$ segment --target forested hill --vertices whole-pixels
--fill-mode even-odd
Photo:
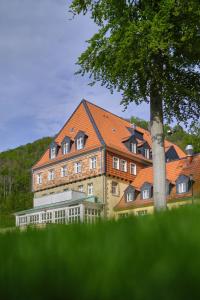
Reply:
[[[20,210],[26,209],[32,207],[32,202],[33,196],[31,192],[31,168],[33,165],[40,157],[47,148],[53,138],[47,137],[44,138],[20,147],[0,153],[0,214],[4,214]]]
[[[32,143],[19,147],[18,148],[0,153],[0,214],[5,214],[21,210],[27,209],[32,207],[32,203],[33,195],[31,192],[31,168],[34,164],[40,157],[51,142],[52,138],[46,137]],[[172,130],[172,135],[167,135],[167,139],[179,145],[183,150],[187,144],[193,144],[194,148],[196,152],[200,152],[200,128],[194,128],[193,134],[189,134],[184,131],[180,126],[175,126]],[[144,128],[148,130],[148,122],[134,117],[133,116],[132,120],[135,124]],[[165,132],[167,133],[169,127],[165,125]]]

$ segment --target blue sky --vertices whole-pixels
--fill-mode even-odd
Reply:
[[[0,7],[0,126],[1,152],[46,136],[52,136],[56,134],[79,103],[83,97],[123,117],[137,116],[146,119],[150,118],[148,105],[136,106],[132,103],[126,112],[123,112],[123,108],[120,104],[121,96],[117,93],[112,94],[104,87],[98,86],[88,87],[89,80],[73,74],[77,69],[75,63],[77,58],[86,47],[85,41],[90,38],[95,31],[95,26],[87,16],[79,16],[72,20],[68,8],[71,1],[67,0],[0,0]]]

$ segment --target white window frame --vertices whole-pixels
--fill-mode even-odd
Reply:
[[[97,157],[95,156],[93,157],[91,157],[90,160],[90,169],[96,169],[97,165]]]
[[[78,187],[78,191],[81,192],[83,192],[83,185],[79,185]]]
[[[42,184],[42,173],[38,173],[37,176],[37,183],[38,185]]]
[[[135,142],[131,142],[130,145],[130,149],[132,153],[136,154],[137,152],[137,144]]]
[[[76,144],[77,142],[77,150],[80,150],[84,148],[84,138],[85,137],[81,136],[77,139]]]
[[[178,184],[178,193],[180,194],[188,192],[187,191],[187,183],[186,182],[182,182]]]
[[[118,182],[114,181],[112,181],[111,186],[111,193],[116,196],[117,195],[119,195],[119,186]]]
[[[48,173],[48,181],[51,181],[55,179],[55,171],[53,170],[49,170]]]
[[[63,154],[63,155],[67,155],[65,154],[69,153],[69,142],[64,142],[62,146]]]
[[[142,199],[145,200],[150,198],[150,190],[148,189],[146,189],[142,191]]]
[[[51,148],[50,149],[50,158],[52,159],[56,158],[56,147],[55,146]]]
[[[146,148],[145,147],[144,152],[145,158],[150,159],[150,149]]]
[[[120,162],[121,166],[121,171],[126,172],[127,172],[127,161],[123,159],[122,158]]]
[[[87,188],[87,192],[88,196],[92,196],[94,191],[93,188],[93,183],[88,183]]]
[[[120,166],[120,159],[117,157],[113,157],[113,168],[119,170]]]
[[[128,202],[132,202],[134,199],[134,193],[132,192],[128,192],[126,195],[126,201]]]
[[[82,166],[81,162],[76,162],[74,165],[74,170],[75,174],[81,173]]]
[[[137,165],[134,163],[130,163],[130,174],[133,175],[137,175]]]
[[[61,169],[61,177],[66,177],[67,175],[67,166],[65,165],[66,166],[62,166]]]

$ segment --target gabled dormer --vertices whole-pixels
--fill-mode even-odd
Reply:
[[[138,139],[143,141],[144,140],[143,133],[134,128],[130,127],[127,127],[128,131],[132,134],[130,135],[133,135]]]
[[[123,141],[123,142],[129,151],[135,154],[137,153],[137,145],[138,143],[134,133],[129,137],[129,138]]]
[[[64,155],[70,152],[72,143],[72,140],[69,138],[71,137],[65,136],[61,144],[62,152],[63,156]]]
[[[192,183],[191,184],[190,178],[189,176],[181,175],[177,178],[176,183],[176,190],[177,194],[181,194],[189,192],[190,187]]]
[[[142,154],[145,158],[150,159],[152,159],[152,156],[151,149],[148,143],[146,142],[144,142],[144,143],[138,146],[138,153]]]
[[[57,155],[59,150],[59,145],[54,141],[50,144],[49,151],[49,155],[50,159],[52,159],[56,158]]]
[[[147,182],[145,182],[141,187],[141,199],[143,200],[147,200],[153,197],[153,185],[151,183]]]
[[[75,137],[75,145],[77,150],[80,150],[84,148],[87,137],[89,137],[84,133],[86,132],[80,131],[79,131]]]
[[[133,186],[129,185],[126,189],[124,193],[125,201],[128,202],[134,201],[136,197],[134,196],[136,196],[135,193],[135,188]]]
[[[166,151],[165,155],[167,163],[169,161],[175,160],[180,158],[179,157],[174,147],[175,146],[170,146],[170,148]]]

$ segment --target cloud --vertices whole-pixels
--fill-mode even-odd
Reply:
[[[79,103],[82,98],[90,100],[107,109],[124,116],[136,115],[140,117],[148,118],[148,106],[145,105],[138,107],[130,105],[128,112],[122,113],[122,107],[119,105],[121,98],[120,94],[116,93],[112,96],[105,88],[98,85],[92,87],[88,86],[88,79],[73,75],[76,70],[75,62],[77,58],[86,47],[85,41],[92,36],[96,28],[90,19],[86,16],[80,16],[70,21],[71,16],[68,12],[68,6],[71,1],[59,0],[14,0],[10,1],[2,0],[0,2],[0,83],[0,134],[1,140],[5,142],[0,144],[0,151],[33,141],[44,136],[52,136],[56,134]]]

